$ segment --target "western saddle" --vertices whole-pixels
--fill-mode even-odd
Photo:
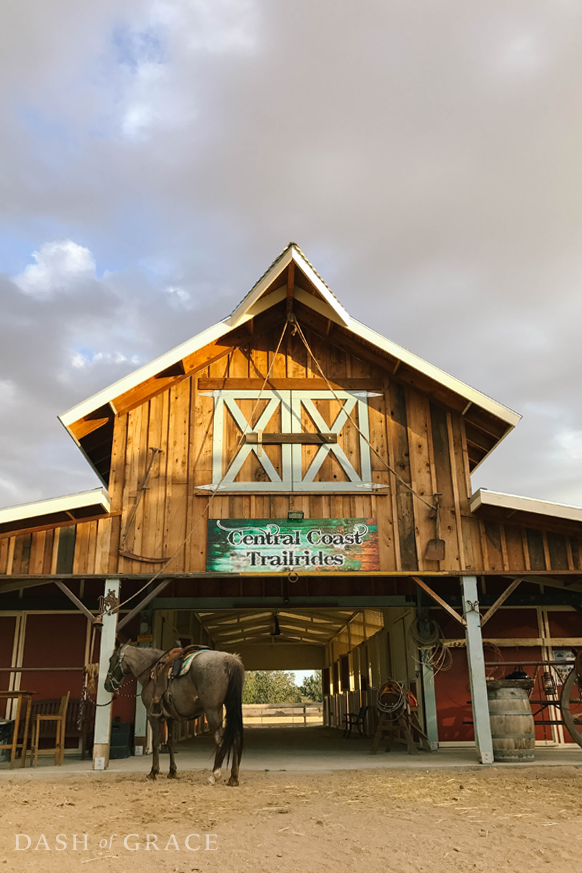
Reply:
[[[151,717],[169,717],[180,720],[181,717],[173,705],[170,689],[172,681],[178,677],[182,668],[185,659],[188,655],[211,649],[207,646],[193,644],[185,647],[176,646],[163,654],[154,665],[151,671],[149,682],[153,683],[152,698],[148,713]]]

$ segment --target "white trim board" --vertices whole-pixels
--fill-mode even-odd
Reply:
[[[482,506],[488,506],[505,509],[512,511],[521,511],[564,519],[578,522],[582,522],[582,507],[563,504],[483,489],[479,489],[470,499],[470,509],[473,514]]]
[[[54,513],[70,511],[99,504],[108,514],[110,510],[110,500],[106,488],[98,488],[73,494],[0,509],[0,524],[48,515]]]

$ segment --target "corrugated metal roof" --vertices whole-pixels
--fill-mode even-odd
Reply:
[[[297,243],[292,241],[287,244],[287,245],[273,261],[233,310],[230,316],[231,318],[248,298],[252,297],[253,293],[265,278],[277,265],[283,258],[287,252],[294,248],[299,253],[302,258],[315,274],[320,281],[339,304],[341,305],[340,301],[306,256],[302,249]]]

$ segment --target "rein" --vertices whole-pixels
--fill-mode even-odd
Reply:
[[[96,703],[96,707],[104,707],[109,706],[119,697],[126,697],[133,698],[137,697],[137,692],[134,694],[119,694],[119,690],[122,686],[129,674],[123,672],[123,663],[126,649],[129,643],[126,643],[120,651],[117,664],[115,669],[119,668],[121,672],[121,680],[116,679],[112,673],[108,674],[110,683],[113,689],[111,701],[102,704]]]

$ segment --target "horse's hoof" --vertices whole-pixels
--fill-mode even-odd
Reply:
[[[231,776],[228,781],[228,786],[234,787],[238,787],[239,785],[239,781],[237,777],[235,777]]]
[[[156,779],[156,773],[150,772],[147,776],[146,778],[151,781],[155,781]]]
[[[170,771],[168,774],[167,778],[170,779],[176,779],[178,778],[177,773],[176,771]]]
[[[221,779],[222,773],[221,769],[217,767],[212,773],[208,780],[210,784],[215,784]]]

